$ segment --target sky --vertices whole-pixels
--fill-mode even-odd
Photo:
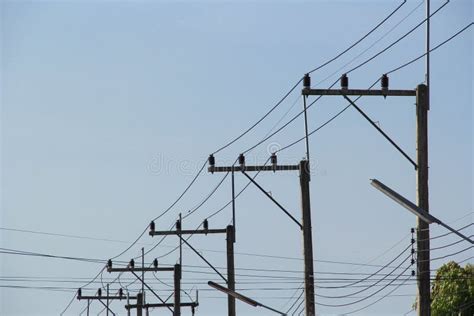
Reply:
[[[161,215],[180,195],[212,153],[245,131],[275,105],[304,74],[340,53],[378,24],[403,1],[75,1],[2,1],[0,6],[1,180],[0,247],[50,255],[107,260],[121,253],[145,230],[150,220]],[[364,308],[353,315],[402,315],[410,311],[417,288],[413,278],[398,288],[376,284],[371,287],[329,289],[324,286],[351,283],[377,271],[383,265],[413,269],[402,260],[410,253],[410,229],[416,225],[416,218],[371,187],[368,179],[377,178],[413,201],[416,197],[416,174],[412,165],[351,107],[310,137],[312,234],[316,276],[317,315],[340,315]],[[429,164],[430,212],[458,229],[473,222],[473,40],[471,28],[431,54],[431,107],[429,113]],[[237,289],[271,307],[297,315],[302,274],[302,235],[297,226],[252,184],[236,200],[236,257]],[[103,263],[0,253],[0,315],[60,315],[76,291],[100,272]],[[423,1],[409,0],[374,33],[329,65],[311,74],[313,87],[327,88],[342,74],[388,46],[425,18]],[[208,200],[203,200],[225,176],[204,170],[180,201],[156,221],[157,230],[169,230],[177,218],[205,202],[183,221],[183,227],[192,230],[231,199],[230,175]],[[414,159],[416,155],[415,99],[410,97],[363,97],[356,103]],[[426,52],[424,25],[383,54],[348,75],[350,88],[366,89],[384,73]],[[225,296],[207,286],[207,280],[221,281],[195,253],[183,247],[183,288],[194,298],[199,289],[199,307],[196,315],[224,315],[227,307]],[[239,155],[291,119],[303,108],[299,85],[278,108],[242,138],[215,155],[217,165],[231,165]],[[473,21],[473,2],[468,0],[452,0],[431,19],[431,45],[437,45]],[[296,218],[301,219],[298,172],[260,173],[256,180]],[[304,121],[301,117],[245,155],[247,164],[264,164],[271,153],[304,136]],[[472,249],[452,255],[469,247],[452,234],[432,240],[432,248],[450,246],[432,251],[432,270],[451,260],[473,262]],[[188,241],[221,271],[225,273],[225,236],[194,236]],[[314,130],[348,105],[342,97],[323,97],[308,110],[309,131]],[[426,79],[423,59],[389,75],[392,89],[414,89]],[[163,266],[178,262],[177,239],[169,236],[144,258],[148,264],[157,256]],[[116,261],[125,262],[152,248],[160,239],[145,235]],[[305,157],[304,141],[278,154],[278,163],[296,164]],[[170,294],[170,275],[146,275],[146,279],[163,297]],[[209,219],[210,228],[223,228],[231,222],[230,206]],[[117,276],[106,272],[82,291],[93,296],[96,289]],[[275,314],[237,302],[238,316]],[[64,315],[78,315],[87,305],[74,299]],[[234,175],[237,193],[248,183],[242,174]],[[386,268],[375,277],[390,273],[388,280],[404,270]],[[123,301],[112,303],[111,310],[123,316]],[[432,226],[432,237],[447,233],[442,227]],[[97,301],[90,306],[93,315],[103,311]],[[123,275],[121,285],[132,283],[132,275]],[[431,1],[433,12],[445,1]],[[132,294],[140,287],[134,283],[128,287]],[[109,287],[115,292],[121,286],[116,282]],[[462,231],[472,236],[472,226]],[[149,293],[146,302],[156,301]],[[346,295],[350,298],[329,298]]]

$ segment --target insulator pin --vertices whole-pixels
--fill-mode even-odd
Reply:
[[[385,92],[384,97],[385,98],[387,97],[386,92],[388,91],[389,85],[389,79],[387,75],[385,74],[383,74],[381,78],[381,86],[382,92]]]
[[[244,167],[245,165],[245,156],[242,154],[240,154],[238,160],[241,167]]]
[[[178,220],[176,222],[176,228],[178,231],[181,230],[181,222],[182,221]]]
[[[311,86],[311,78],[308,73],[306,74],[305,75],[303,79],[303,87],[306,88],[310,88]]]
[[[341,89],[346,90],[348,89],[348,86],[349,80],[346,74],[343,74],[340,79]]]

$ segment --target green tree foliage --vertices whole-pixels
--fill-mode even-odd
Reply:
[[[449,316],[453,315],[470,316],[474,316],[474,265],[468,264],[463,268],[458,264],[452,261],[445,264],[437,271],[436,277],[432,285],[432,292],[431,296],[432,300],[431,306],[432,312],[432,316]]]

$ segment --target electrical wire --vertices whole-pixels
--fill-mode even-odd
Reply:
[[[368,280],[389,266],[403,255],[411,246],[410,244],[407,248],[406,248],[397,256],[387,264],[383,267],[378,270],[374,273],[364,278],[346,285],[339,286],[321,287],[322,288],[333,289],[337,288],[338,289],[344,288],[348,286],[352,286]],[[396,270],[410,257],[411,257],[411,253],[400,265],[395,267],[390,273],[386,275],[381,279],[376,282],[375,285],[386,279],[389,276]],[[321,297],[326,298],[343,298],[347,296],[322,296],[321,294]],[[354,294],[358,294],[372,287],[373,286],[371,286],[366,289],[364,289],[358,292],[352,293]]]
[[[338,304],[329,304],[317,302],[315,303],[318,305],[326,307],[342,307],[357,304],[370,298],[379,293],[390,285],[401,277],[410,267],[411,266],[407,266],[403,271],[402,273],[401,273],[395,278],[386,285],[385,285],[376,291],[369,295],[355,301],[349,302],[350,303]],[[404,263],[403,261],[402,264]]]
[[[365,306],[355,310],[348,312],[344,313],[347,314],[352,314],[366,309],[374,305],[384,299],[390,296],[403,285],[412,278],[410,277],[409,277],[404,280],[398,285],[386,294],[382,296],[382,297],[371,303]]]
[[[185,219],[191,215],[203,206],[212,196],[223,183],[229,174],[229,172],[227,172],[216,186],[204,200],[195,207],[190,210],[187,214],[183,216],[183,219]]]
[[[351,107],[350,103],[328,120],[314,130],[309,133],[308,137],[312,135],[330,123]],[[471,23],[465,27],[452,36],[447,39],[431,49],[430,53],[438,49],[446,44],[458,36],[469,28],[474,24]],[[425,53],[385,73],[390,74],[400,70],[413,63],[419,60],[428,53]],[[279,149],[277,152],[280,152],[292,147],[302,141],[307,137],[305,136]],[[379,82],[378,79],[369,89]],[[356,101],[359,100],[361,96],[360,96],[354,100]]]
[[[291,93],[299,84],[302,80],[301,78],[284,96],[278,103],[274,106],[261,118],[248,129],[243,133],[238,136],[231,141],[214,152],[214,154],[218,153],[232,144],[245,135],[262,121],[282,103]],[[177,199],[171,206],[153,220],[156,220],[165,215],[168,211],[172,209],[177,202],[182,198],[193,184],[202,171],[205,166],[205,162],[201,169],[181,195]],[[112,260],[124,254],[136,244],[145,233],[146,228],[133,243],[123,251],[116,256],[112,257]],[[383,21],[376,26],[377,28],[382,24],[400,8],[405,2],[405,0],[400,6]],[[342,54],[340,56],[336,56],[334,60],[340,57]],[[365,37],[357,42],[357,43],[363,40]],[[344,53],[352,48],[348,48]],[[367,36],[372,32],[374,31],[370,31]],[[332,61],[330,61],[325,64],[327,64]],[[318,69],[314,69],[314,71]]]
[[[466,241],[463,239],[461,239],[459,240],[449,244],[437,247],[432,248],[430,249],[418,250],[418,252],[424,252],[438,250],[447,248],[463,242]],[[472,238],[474,235],[471,235],[467,237],[470,238]]]
[[[411,60],[391,70],[386,73],[387,75],[402,69],[409,65],[410,65],[415,62],[426,56],[427,54],[432,52],[443,46],[458,36],[471,27],[474,23],[472,22],[466,26],[456,33],[444,41],[434,47],[427,52],[426,52]]]
[[[405,5],[407,1],[405,0],[401,3],[401,4],[394,9],[391,13],[380,22],[367,33],[362,37],[347,48],[337,55],[315,68],[309,71],[308,74],[310,74],[322,68],[336,60],[343,55],[352,49],[366,38],[375,31],[388,20],[401,8]]]
[[[397,44],[405,38],[412,33],[422,25],[429,19],[435,15],[447,5],[450,1],[448,0],[443,4],[436,10],[432,13],[430,14],[428,18],[426,18],[415,26],[402,36],[388,46],[363,62],[352,68],[348,71],[345,73],[348,74],[356,70],[370,62],[391,48]]]
[[[84,284],[83,287],[85,287],[93,283],[99,276],[103,271],[105,269],[105,265],[94,278],[90,281]],[[68,309],[70,307],[76,296],[76,291],[74,291],[74,294],[72,298],[65,308],[60,314],[62,316]]]
[[[431,240],[439,239],[440,238],[453,234],[453,232],[448,232],[446,233],[432,237],[428,238]],[[470,227],[470,226],[474,225],[474,223],[470,223],[458,229],[457,230],[457,231],[461,231],[465,229]],[[417,241],[425,241],[428,239],[420,239]]]
[[[405,0],[396,8],[385,18],[372,29],[368,33],[351,45],[345,50],[334,57],[315,68],[308,72],[308,74],[312,73],[322,68],[336,60],[343,55],[353,48],[361,42],[376,30],[382,25],[400,9],[407,2]],[[273,107],[259,120],[243,133],[231,141],[214,152],[213,154],[215,154],[226,148],[242,137],[246,134],[257,125],[264,119],[291,94],[292,91],[302,82],[303,78],[301,78],[279,102]],[[242,153],[245,153],[251,150],[260,144],[259,142],[255,147],[250,148]],[[275,133],[268,136],[271,137],[280,131],[279,130]],[[288,124],[290,124],[295,118],[293,118]],[[266,136],[262,142],[269,138],[267,138]],[[283,128],[287,126],[286,124]]]
[[[428,261],[434,261],[451,257],[459,254],[469,250],[473,248],[474,248],[474,246],[470,246],[457,252],[446,255],[433,258]],[[420,260],[417,262],[425,262],[429,260],[427,260]]]
[[[304,282],[301,282],[300,284],[294,292],[290,298],[284,305],[279,308],[279,310],[283,310],[296,296],[298,292],[298,291],[303,290],[303,288]],[[285,313],[288,314],[289,312],[290,309],[291,311],[292,306],[290,306],[289,310]]]
[[[329,119],[308,134],[308,138],[309,137],[323,128],[334,120],[351,107],[351,104],[349,104]],[[304,136],[293,142],[283,147],[276,152],[280,152],[282,151],[292,147],[307,138]],[[367,90],[369,90],[377,84],[380,80],[381,79],[377,79]],[[317,101],[323,96],[319,96],[316,100],[311,103],[310,105],[315,104],[313,103]],[[338,82],[336,80],[328,89],[328,90]],[[354,101],[355,102],[359,100],[362,96],[358,96]],[[309,108],[310,106],[306,107]]]
[[[237,141],[244,136],[259,124],[267,117],[295,90],[298,85],[302,82],[303,78],[300,78],[284,96],[272,107],[269,111],[246,130],[238,136],[233,139],[215,151],[214,150],[213,155],[217,154],[218,153],[231,145]]]
[[[193,185],[202,172],[205,167],[207,163],[207,161],[205,161],[202,166],[192,180],[185,189],[171,205],[164,211],[159,215],[155,217],[152,221],[156,221],[157,220],[169,212],[184,196]],[[143,231],[131,245],[117,255],[112,257],[112,260],[117,258],[121,256],[127,252],[129,250],[141,239],[148,229],[148,224],[145,229]]]
[[[424,0],[423,0],[413,9],[403,18],[388,31],[383,34],[380,38],[373,42],[370,46],[365,49],[360,53],[354,57],[349,61],[332,73],[316,83],[316,86],[326,81],[342,70],[349,65],[366,53],[369,50],[377,44],[383,39],[387,36],[407,19],[419,8],[424,4]]]
[[[304,290],[303,290],[298,298],[295,302],[295,305],[299,300],[300,302],[296,307],[293,313],[292,314],[292,315],[296,315],[294,314],[299,310],[302,305],[304,301],[304,299],[301,299],[302,296],[304,292]]]
[[[276,131],[265,137],[258,142],[252,146],[243,151],[243,155],[250,151],[254,149],[272,137],[277,134],[288,126],[292,123],[305,112],[305,110],[302,110],[286,123],[282,126],[276,130]],[[314,105],[316,102],[320,100],[322,96],[320,96],[306,107],[306,111]],[[333,84],[329,86],[327,90],[331,89],[339,80],[336,80]]]
[[[252,150],[281,131],[293,122],[306,111],[304,110],[300,112],[289,121],[281,127],[274,132],[267,136],[266,136],[260,141],[251,147],[245,150],[243,153],[244,154]],[[380,23],[364,37],[359,41],[358,41],[351,47],[346,50],[348,51],[369,35],[374,31],[394,14],[401,6],[405,4],[404,1],[400,6],[395,9],[391,14]],[[332,60],[328,61],[329,62],[324,63],[308,73],[311,73],[323,67],[343,55],[345,51]],[[306,110],[307,110],[323,96],[321,96],[307,106]],[[332,88],[338,81],[337,79],[328,89],[328,90]]]
[[[146,229],[140,236],[132,245],[119,255],[119,256],[123,254],[123,253],[127,251],[141,238],[146,231]],[[238,137],[239,138],[233,140],[232,143],[236,141],[241,137],[243,136],[251,130],[249,129],[242,135]],[[218,151],[220,151],[227,147],[231,145],[231,143],[230,143],[225,146],[220,148]],[[441,9],[447,2],[445,4],[432,14],[433,15]],[[300,81],[293,87],[293,91],[295,89],[297,85],[301,82],[301,78]],[[259,123],[262,119],[260,121],[255,124],[254,125],[251,129]],[[158,218],[164,215],[165,214],[161,214]],[[267,115],[263,117],[265,117],[269,114],[272,112],[268,113],[267,114]],[[182,197],[181,195],[179,199]],[[285,95],[284,100],[286,97]],[[217,152],[216,150],[215,154]],[[205,165],[204,163],[204,165],[203,168]],[[354,68],[353,70],[355,70]]]
[[[153,275],[156,280],[167,287],[172,288],[174,288],[175,287],[169,284],[164,282],[157,277],[155,272],[153,272]],[[189,293],[186,290],[182,289],[181,288],[181,292],[182,292],[190,299],[191,303],[193,300]]]
[[[66,256],[62,256],[42,253],[19,250],[7,248],[0,248],[0,253],[3,254],[17,255],[28,256],[40,257],[44,258],[57,259],[70,260],[83,262],[96,263],[104,263],[107,261],[103,259],[92,258],[78,257]]]
[[[232,202],[236,200],[250,185],[252,181],[248,181],[248,182],[235,196],[235,197],[228,202],[216,211],[212,213],[206,217],[207,220],[215,216],[220,213],[227,207],[232,204]],[[259,174],[260,174],[261,170],[258,170],[253,177],[254,180]],[[263,165],[264,166],[266,166],[270,160],[270,158],[268,158]]]

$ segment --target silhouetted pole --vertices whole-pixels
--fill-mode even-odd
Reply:
[[[428,90],[426,85],[422,84],[417,86],[416,105],[416,110],[417,150],[417,205],[428,213],[429,211],[428,176],[428,101],[427,95]],[[417,307],[419,316],[431,316],[430,306],[431,302],[430,295],[430,243],[429,224],[417,218],[417,260],[418,282],[418,296]]]

